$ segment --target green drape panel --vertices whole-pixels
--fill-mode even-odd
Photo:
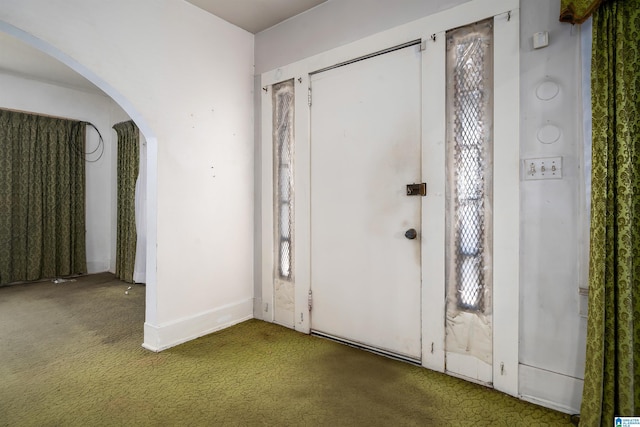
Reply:
[[[580,24],[587,20],[594,12],[603,1],[604,0],[561,0],[560,22],[567,22],[573,24]]]
[[[137,238],[135,216],[135,190],[139,169],[139,131],[136,125],[131,121],[126,121],[113,126],[118,135],[117,176],[117,236],[116,259],[116,276],[124,281],[132,283],[135,264]]]
[[[5,110],[0,110],[0,284],[86,273],[85,212],[85,123]]]
[[[602,4],[593,16],[592,93],[593,132],[591,241],[589,303],[585,378],[581,416],[581,426],[613,425],[614,416],[640,416],[640,150],[640,0],[614,1]]]

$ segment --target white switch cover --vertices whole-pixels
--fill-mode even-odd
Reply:
[[[548,46],[549,42],[549,36],[547,31],[542,31],[544,32],[540,32],[534,33],[533,38],[533,45],[534,49],[537,49],[542,48]]]
[[[524,180],[557,179],[562,179],[562,157],[550,157],[548,158],[539,158],[523,159]]]

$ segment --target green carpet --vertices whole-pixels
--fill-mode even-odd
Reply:
[[[128,286],[107,273],[58,284],[46,282],[0,288],[0,426],[74,426],[127,425],[179,426],[186,425],[220,426],[249,425],[282,426],[390,426],[410,425],[432,426],[506,426],[571,425],[567,415],[530,404],[483,387],[417,367],[260,321],[252,320],[156,354],[142,349],[144,310],[144,286],[136,285],[125,295]]]

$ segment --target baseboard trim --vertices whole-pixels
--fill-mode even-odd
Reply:
[[[158,352],[231,326],[253,318],[253,298],[238,302],[221,307],[183,319],[156,326],[145,322],[144,327],[144,342],[141,347],[154,352]]]
[[[519,369],[520,399],[565,413],[570,414],[575,414],[580,412],[580,407],[582,398],[583,380],[565,375],[526,365],[521,364]]]
[[[579,408],[575,409],[570,407],[546,400],[527,395],[521,395],[520,398],[521,400],[541,406],[546,408],[555,410],[570,415],[577,414],[580,412]]]

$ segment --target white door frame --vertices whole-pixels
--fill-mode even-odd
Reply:
[[[445,341],[444,224],[434,224],[429,221],[440,211],[444,212],[444,175],[429,174],[436,162],[445,165],[445,31],[494,16],[494,205],[493,362],[493,388],[515,396],[518,394],[519,304],[519,59],[519,0],[474,0],[456,7],[374,35],[355,42],[262,74],[263,95],[262,100],[262,265],[261,269],[262,297],[260,310],[264,320],[273,321],[274,234],[273,221],[273,170],[271,84],[295,78],[295,150],[294,171],[295,225],[294,229],[295,329],[305,333],[310,331],[308,300],[311,276],[310,267],[310,128],[307,98],[310,73],[418,39],[426,43],[423,60],[423,131],[423,178],[429,189],[428,196],[423,199],[422,225],[425,235],[432,235],[431,239],[422,241],[423,300],[422,305],[423,366],[441,372],[445,369],[444,345]],[[425,282],[427,272],[432,283]],[[429,85],[430,80],[443,83]]]

